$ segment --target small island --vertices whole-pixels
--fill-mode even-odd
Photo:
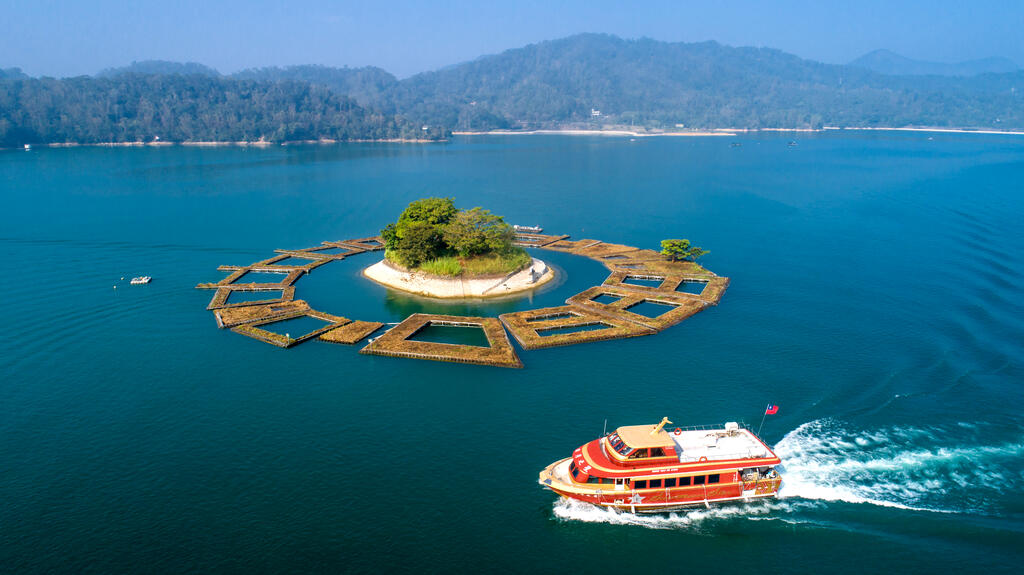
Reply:
[[[552,280],[555,274],[545,263],[532,257],[522,248],[515,245],[516,235],[514,229],[499,216],[479,207],[463,210],[456,208],[453,198],[424,198],[410,203],[395,223],[388,224],[380,233],[385,249],[385,259],[363,270],[363,274],[370,279],[386,286],[415,294],[440,298],[475,298],[498,297],[534,289]]]

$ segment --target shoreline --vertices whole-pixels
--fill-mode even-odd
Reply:
[[[643,137],[653,137],[666,136],[675,137],[736,136],[735,132],[728,130],[713,130],[678,132],[639,132],[627,130],[596,130],[574,129],[540,129],[527,131],[498,130],[486,131],[452,131],[452,135],[468,136],[483,135],[577,135],[584,136],[597,135]]]
[[[773,133],[816,133],[849,131],[902,132],[1024,136],[1024,130],[1007,130],[935,127],[851,127],[825,126],[821,128],[719,128],[679,132],[639,132],[627,130],[545,129],[531,130],[451,131],[452,136],[568,135],[573,136],[615,136],[639,138],[654,137],[711,137],[732,136],[762,132]],[[271,142],[263,140],[249,141],[195,141],[173,142],[169,141],[131,142],[97,142],[93,143],[61,142],[30,144],[34,148],[121,147],[172,147],[176,146],[191,147],[260,147],[307,145],[330,145],[342,143],[402,143],[421,144],[450,142],[447,138],[438,140],[393,138],[389,139],[365,139],[343,140],[329,139]],[[0,146],[0,150],[23,150],[21,146],[6,148]]]
[[[426,143],[447,142],[447,139],[438,140],[418,139],[396,139],[365,139],[343,140],[328,139],[273,142],[263,140],[251,141],[192,141],[174,142],[170,141],[130,142],[94,142],[90,143],[72,142],[58,142],[31,144],[31,148],[64,148],[87,147],[172,147],[176,146],[197,147],[226,147],[230,146],[245,147],[262,147],[305,145],[330,145],[342,143]],[[19,146],[10,148],[0,148],[0,150],[19,150],[24,148]]]
[[[531,291],[553,280],[555,276],[554,270],[543,261],[533,258],[530,266],[504,276],[469,278],[457,277],[449,278],[431,275],[419,271],[411,272],[393,267],[384,259],[362,270],[362,276],[386,287],[421,296],[444,299],[466,299],[497,298],[519,293]]]
[[[495,135],[597,135],[638,137],[735,136],[740,134],[764,132],[775,133],[816,133],[846,131],[889,131],[966,134],[1005,135],[1024,135],[1024,131],[962,128],[924,127],[847,127],[825,126],[821,128],[726,128],[684,132],[659,132],[649,133],[620,130],[546,129],[522,131],[506,130],[478,131],[453,131],[451,135],[468,136]]]

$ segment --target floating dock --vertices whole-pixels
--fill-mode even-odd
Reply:
[[[383,322],[370,322],[357,320],[326,332],[320,335],[318,340],[327,342],[353,345],[364,339],[385,325]]]
[[[703,309],[709,304],[698,298],[690,297],[690,294],[682,294],[662,292],[646,293],[617,286],[597,286],[566,299],[567,304],[582,307],[593,313],[605,317],[628,321],[658,331],[675,325]],[[650,316],[635,312],[630,309],[646,303],[665,308],[656,315]],[[595,300],[603,296],[611,301],[605,303]]]
[[[499,320],[495,318],[471,317],[425,314],[416,313],[372,341],[359,353],[395,357],[401,357],[502,367],[521,368],[523,365],[514,350]],[[488,341],[488,347],[411,340],[418,332],[430,325],[476,328],[482,329]]]
[[[287,302],[294,299],[295,286],[288,286],[283,288],[259,289],[231,289],[228,287],[219,287],[207,307],[208,310],[241,307],[254,306],[266,304],[274,304]],[[246,293],[259,292],[265,292],[269,295],[280,292],[280,297],[231,303],[230,295],[235,292],[242,292]]]
[[[310,311],[308,304],[302,300],[297,300],[273,304],[253,305],[240,307],[217,309],[214,313],[219,328],[231,328],[246,324],[295,317]]]
[[[279,347],[288,348],[349,323],[349,319],[309,309],[307,305],[305,310],[273,316],[269,319],[263,319],[246,323],[233,328],[232,331]],[[263,328],[276,323],[301,317],[311,317],[328,323],[325,326],[297,337],[277,333]]]
[[[649,335],[656,333],[653,329],[623,319],[595,313],[585,307],[572,305],[544,308],[505,314],[498,316],[523,348],[529,350]]]

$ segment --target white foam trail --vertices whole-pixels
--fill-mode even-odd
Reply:
[[[947,429],[936,427],[927,428],[895,427],[880,430],[852,431],[835,420],[816,420],[802,425],[789,433],[776,445],[775,450],[783,462],[783,482],[780,497],[870,504],[895,508],[944,512],[976,511],[989,506],[993,495],[1015,487],[1007,466],[1024,454],[1024,440],[994,445],[978,445],[985,437],[985,430],[974,424],[953,424]]]
[[[773,515],[814,504],[792,502],[762,501],[746,504],[739,503],[713,506],[709,508],[701,507],[664,514],[635,514],[623,511],[619,511],[568,498],[559,498],[555,503],[553,509],[554,515],[561,520],[576,521],[638,526],[655,529],[696,529],[706,523],[717,520],[740,519],[760,520],[774,519]]]

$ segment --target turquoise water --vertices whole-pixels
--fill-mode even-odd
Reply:
[[[1010,571],[1023,559],[1024,509],[1024,390],[1024,260],[1024,139],[1001,136],[838,134],[802,138],[795,149],[783,137],[745,137],[739,149],[722,139],[482,137],[429,146],[373,144],[257,149],[48,149],[0,152],[0,240],[9,268],[3,279],[6,325],[0,337],[0,564],[9,572],[206,572],[472,571],[554,572],[749,570],[856,572]],[[712,251],[705,265],[733,281],[721,303],[658,335],[520,353],[526,369],[511,370],[358,355],[359,348],[311,341],[286,351],[219,329],[205,307],[214,292],[193,287],[225,276],[215,268],[267,259],[274,250],[372,234],[411,200],[429,194],[455,196],[461,206],[483,205],[517,223],[540,223],[549,231],[645,247],[679,236]],[[762,504],[723,506],[664,516],[634,517],[561,503],[535,483],[538,470],[609,428],[669,418],[681,425],[744,420],[756,427],[768,402],[781,406],[762,431],[786,462],[784,498]],[[325,313],[393,323],[415,312],[489,315],[556,304],[605,278],[603,265],[570,255],[536,252],[563,274],[535,295],[490,302],[446,303],[401,296],[359,277],[370,254],[330,263],[296,282],[297,295]],[[130,286],[119,278],[152,274],[150,285]]]

